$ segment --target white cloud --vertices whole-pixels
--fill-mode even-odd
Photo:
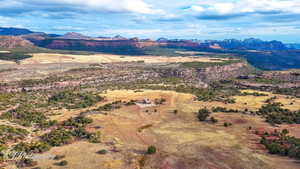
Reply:
[[[108,30],[103,30],[100,32],[93,32],[93,34],[104,35],[109,36],[113,36],[119,34],[131,37],[136,36],[141,36],[141,35],[143,36],[149,34],[153,34],[162,32],[162,30],[158,29],[106,29]],[[87,31],[86,33],[88,33]]]
[[[192,5],[190,8],[191,11],[195,12],[200,13],[205,11],[205,8],[201,6],[196,5]]]
[[[147,14],[154,14],[163,13],[163,11],[159,9],[154,9],[153,6],[147,3],[143,0],[9,0],[11,1],[5,0],[0,0],[1,4],[5,4],[0,6],[0,10],[3,9],[9,9],[17,11],[17,8],[22,8],[31,11],[44,10],[55,11],[60,9],[62,10],[87,11],[110,12],[119,12]]]
[[[203,13],[217,14],[220,15],[227,14],[248,13],[256,13],[254,12],[261,13],[275,12],[292,13],[299,14],[300,12],[300,1],[298,0],[244,0],[240,0],[232,2],[226,2],[219,0],[216,0],[212,1],[202,1],[190,7],[191,10],[200,14]],[[201,9],[202,10],[197,10],[197,9]]]
[[[84,30],[84,28],[71,26],[57,26],[53,27],[53,30],[62,31],[80,31]]]

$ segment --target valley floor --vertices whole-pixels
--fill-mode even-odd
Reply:
[[[229,61],[236,61],[235,59],[207,57],[168,57],[148,56],[86,55],[34,54],[32,58],[27,58],[17,63],[4,61],[0,61],[0,140],[0,150],[11,150],[24,152],[35,155],[30,159],[7,160],[0,155],[0,168],[14,169],[18,168],[31,169],[98,169],[215,169],[300,169],[299,160],[278,155],[271,155],[262,142],[262,136],[269,136],[267,132],[288,130],[285,136],[300,138],[300,114],[300,99],[297,94],[290,91],[273,92],[269,90],[260,90],[241,85],[241,81],[249,83],[254,79],[238,79],[234,77],[251,70],[246,63],[239,63],[239,67],[234,66],[221,69]],[[291,124],[266,122],[268,117],[272,117],[276,120],[291,120]],[[210,112],[209,117],[201,122],[199,115],[199,110],[206,110]],[[271,113],[259,114],[259,110],[271,105]],[[278,119],[272,113],[282,113],[282,119]],[[226,74],[225,70],[238,72],[235,74]],[[296,117],[291,119],[287,117],[288,112]],[[273,79],[259,79],[269,82]],[[202,65],[211,64],[207,69]],[[291,78],[296,79],[294,72]],[[286,96],[284,92],[292,92]],[[201,84],[207,88],[200,88]]]
[[[247,169],[280,169],[285,168],[294,169],[299,168],[298,162],[294,160],[273,155],[268,155],[266,151],[259,143],[259,138],[255,133],[256,130],[263,129],[268,130],[284,128],[286,126],[275,127],[268,124],[259,117],[251,115],[235,113],[213,113],[212,116],[219,120],[215,125],[210,122],[199,122],[195,117],[195,113],[200,108],[225,105],[223,103],[195,101],[195,96],[188,94],[178,93],[171,91],[165,91],[143,90],[138,91],[130,90],[110,90],[100,95],[106,98],[105,102],[113,102],[119,100],[125,101],[146,99],[153,100],[163,98],[167,100],[164,104],[151,107],[142,108],[136,105],[122,107],[122,108],[104,113],[87,115],[94,120],[87,127],[89,131],[101,131],[102,138],[100,143],[95,144],[82,141],[60,147],[53,148],[48,152],[43,154],[45,157],[53,155],[65,155],[64,160],[68,161],[67,167],[62,167],[53,165],[57,160],[45,159],[38,160],[38,165],[42,168],[52,168],[93,169],[97,168],[106,169],[136,169],[141,168],[148,169],[152,168],[171,169],[201,169],[203,168],[238,169],[242,168]],[[259,97],[239,96],[236,103],[229,106],[241,110],[248,108],[255,110],[262,104],[265,99],[273,96],[268,92],[269,96]],[[69,110],[71,111],[61,111],[62,114],[58,116],[52,116],[53,119],[62,120],[78,115],[77,111]],[[149,145],[155,145],[159,151],[154,155],[146,155],[145,152]],[[300,131],[300,127],[296,127],[291,132],[292,135],[297,135]],[[109,152],[103,156],[96,153],[103,148]],[[232,123],[232,126],[228,127],[223,126],[224,122]],[[290,108],[299,108],[297,103],[296,106]],[[284,100],[283,95],[278,98]],[[295,102],[300,102],[300,99],[296,99]],[[251,103],[245,106],[244,102]],[[173,113],[175,109],[178,113]],[[253,126],[250,131],[249,126]]]

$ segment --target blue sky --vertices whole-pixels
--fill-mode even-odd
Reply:
[[[219,39],[234,38],[241,39],[251,37],[260,38],[266,40],[281,40],[285,42],[300,42],[300,0],[0,0],[0,26],[9,27],[22,27],[31,29],[35,31],[64,34],[66,32],[78,32],[92,36],[113,36],[119,34],[126,37],[132,37],[137,36],[143,38],[150,38],[155,39],[160,37],[194,39]]]

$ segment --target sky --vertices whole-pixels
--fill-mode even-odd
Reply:
[[[27,28],[36,31],[51,33],[63,34],[67,32],[77,32],[96,37],[101,36],[110,36],[121,35],[127,37],[135,37],[156,39],[161,37],[183,39],[228,39],[232,38],[241,39],[252,37],[267,40],[278,40],[291,43],[295,42],[300,43],[300,0],[0,0],[0,27],[14,27]]]

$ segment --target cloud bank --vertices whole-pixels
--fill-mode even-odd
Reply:
[[[127,37],[138,36],[146,38],[157,38],[163,36],[171,38],[195,38],[202,39],[243,38],[247,37],[268,38],[265,40],[274,40],[299,41],[300,37],[300,0],[0,0],[0,26],[24,27],[37,31],[61,34],[68,32],[79,32],[94,36],[120,34]]]
[[[0,8],[0,13],[3,15],[7,15],[20,14],[28,12],[44,11],[49,12],[87,12],[91,11],[102,12],[108,12],[129,13],[152,14],[162,13],[162,10],[157,9],[153,9],[151,5],[147,3],[142,0],[0,0],[1,5]]]
[[[283,18],[287,16],[292,20],[300,17],[300,0],[261,0],[257,1],[253,0],[249,0],[227,1],[225,2],[220,0],[216,0],[206,1],[204,0],[194,4],[185,9],[191,14],[197,16],[198,19],[215,20],[220,20],[224,19],[225,20],[232,19],[240,17],[249,16],[255,17],[256,16],[265,16],[269,19],[276,19],[276,17]],[[284,21],[284,19],[281,20]]]

